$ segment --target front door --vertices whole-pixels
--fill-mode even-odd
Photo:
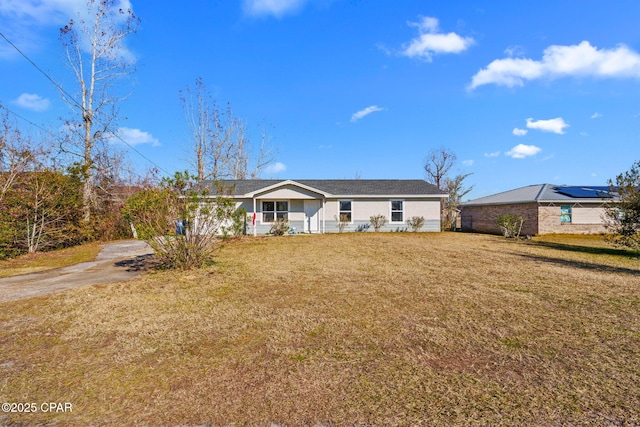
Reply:
[[[304,231],[310,233],[317,233],[319,230],[319,214],[321,203],[319,200],[305,200],[304,204],[305,222]]]

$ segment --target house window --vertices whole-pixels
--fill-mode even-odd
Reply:
[[[286,221],[288,218],[288,201],[262,201],[262,222],[267,223],[272,223],[277,219]]]
[[[403,210],[403,201],[399,200],[392,200],[391,203],[391,222],[402,222],[404,221]]]
[[[561,205],[560,210],[560,222],[563,223],[571,223],[572,221],[572,209],[571,205]]]
[[[350,201],[339,201],[339,217],[340,221],[345,222],[352,222],[352,202]]]

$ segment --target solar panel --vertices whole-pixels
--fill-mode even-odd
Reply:
[[[608,186],[592,186],[588,187],[572,186],[563,186],[561,187],[555,187],[555,189],[558,193],[566,195],[570,197],[577,198],[609,198],[613,197]]]

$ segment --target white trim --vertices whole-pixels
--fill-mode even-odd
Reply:
[[[339,194],[337,195],[332,195],[326,196],[330,199],[351,199],[356,198],[379,199],[392,199],[396,200],[405,199],[434,199],[446,198],[450,197],[446,194],[411,194],[407,195],[399,194],[382,195],[374,194],[345,194],[343,195]]]
[[[252,198],[253,202],[253,214],[252,219],[253,233],[254,237],[257,236],[257,229],[258,219],[256,205],[256,198]],[[255,221],[253,221],[253,219],[255,216]]]
[[[325,234],[325,230],[326,214],[326,197],[323,197],[322,202],[322,228],[321,233],[324,234]]]
[[[405,200],[403,199],[393,198],[395,199],[389,199],[389,224],[404,224],[406,223],[405,206]],[[393,221],[393,213],[392,206],[393,202],[398,202],[398,201],[402,203],[402,210],[400,211],[396,210],[395,212],[402,212],[402,221]]]
[[[326,197],[327,193],[321,191],[315,188],[305,185],[304,185],[292,180],[287,180],[265,187],[264,187],[244,195],[246,197],[255,197],[261,194],[277,188],[289,185],[295,186],[312,192]]]
[[[260,213],[261,213],[260,218],[260,223],[263,224],[270,225],[275,223],[277,219],[277,214],[286,211],[277,211],[277,202],[287,202],[287,208],[286,212],[287,216],[287,222],[289,219],[291,200],[287,199],[260,199],[260,208],[261,206]],[[274,214],[274,221],[268,222],[263,221],[263,216],[265,212],[269,212]],[[263,205],[266,201],[266,203],[270,202],[274,203],[274,211],[264,211]]]
[[[338,221],[339,221],[341,217],[341,213],[340,204],[342,202],[350,202],[351,204],[351,208],[349,211],[351,215],[351,219],[348,224],[353,224],[354,216],[353,208],[354,206],[353,200],[349,199],[339,199],[337,200],[338,204]]]

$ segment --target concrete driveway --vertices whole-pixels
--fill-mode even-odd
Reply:
[[[125,281],[135,277],[147,270],[154,252],[145,241],[133,240],[128,240],[103,245],[95,261],[82,263],[67,267],[0,279],[0,302],[46,294],[86,285],[102,284]]]

